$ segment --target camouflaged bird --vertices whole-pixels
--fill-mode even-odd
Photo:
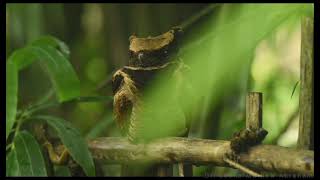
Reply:
[[[178,51],[178,41],[183,31],[179,28],[173,28],[173,29],[161,35],[154,37],[142,38],[138,38],[135,36],[130,36],[129,41],[130,41],[129,52],[129,64],[115,72],[112,78],[112,85],[114,97],[113,108],[114,106],[114,118],[123,135],[126,135],[131,142],[146,141],[154,137],[146,137],[145,133],[142,133],[142,130],[146,130],[145,123],[140,119],[144,119],[139,115],[143,112],[149,111],[148,110],[146,103],[143,99],[145,95],[145,89],[149,87],[150,83],[162,72],[165,71],[169,72],[168,79],[176,75],[174,74],[179,74],[179,71],[185,67],[181,61],[177,60],[176,56]],[[170,113],[179,111],[175,110],[170,110]],[[155,113],[151,109],[151,113]],[[150,129],[149,131],[154,131]]]

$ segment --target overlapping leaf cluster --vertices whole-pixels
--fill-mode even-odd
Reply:
[[[6,132],[7,146],[6,169],[6,176],[46,176],[48,175],[44,160],[40,146],[32,134],[24,130],[20,130],[21,124],[31,120],[39,120],[43,121],[56,131],[59,137],[69,152],[72,157],[83,169],[88,176],[95,176],[95,170],[92,158],[85,141],[81,136],[78,130],[74,128],[65,120],[55,117],[44,115],[32,116],[36,111],[54,105],[72,100],[81,101],[84,99],[80,97],[80,82],[72,66],[68,60],[69,56],[69,49],[62,41],[50,36],[45,36],[35,41],[29,45],[21,49],[15,51],[9,58],[7,62],[6,69]],[[17,113],[18,93],[18,72],[38,60],[49,76],[59,101],[55,103],[47,103],[34,105],[33,109],[22,110]],[[15,123],[17,124],[14,130],[12,129]],[[89,100],[95,98],[85,98],[85,100]],[[11,134],[12,138],[8,138]]]

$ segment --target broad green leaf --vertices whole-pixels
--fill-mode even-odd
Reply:
[[[44,45],[46,46],[48,45],[53,47],[62,53],[65,57],[65,58],[69,58],[70,52],[70,51],[67,45],[62,41],[52,36],[51,36],[47,35],[49,36],[44,36],[30,44],[33,45],[40,46]]]
[[[69,49],[65,43],[54,37],[50,36],[44,36],[31,43],[31,47],[32,45],[37,46],[51,46],[56,49],[56,50],[61,52],[64,56],[64,57],[68,59],[69,57],[70,52]],[[32,51],[28,50],[28,48],[24,48],[17,50],[13,53],[18,55],[16,56],[19,56],[15,58],[15,61],[18,68],[20,70],[25,68],[34,62],[37,58]]]
[[[55,117],[44,115],[39,116],[41,115],[33,117],[33,118],[45,121],[48,125],[54,129],[57,133],[62,142],[68,150],[70,154],[77,163],[83,168],[85,173],[89,176],[94,176],[95,174],[95,169],[92,157],[88,149],[88,146],[86,142],[81,136],[80,132],[76,129],[68,122],[62,119]]]
[[[19,176],[20,174],[20,170],[18,164],[18,162],[16,157],[16,153],[14,150],[10,152],[6,157],[6,176]]]
[[[15,119],[17,108],[17,97],[18,83],[18,79],[17,70],[16,66],[13,61],[8,61],[6,64],[6,139],[7,139],[10,133],[12,127],[15,121]]]
[[[47,176],[47,173],[45,164],[43,156],[39,145],[35,139],[31,134],[26,131],[21,131],[23,132],[19,132],[14,140],[14,147],[12,151],[16,153],[16,158],[18,163],[18,167],[21,176]]]
[[[61,53],[51,46],[42,45],[40,46],[33,45],[27,48],[34,52],[34,54],[42,61],[40,61],[43,66],[45,70],[49,75],[51,81],[58,95],[59,101],[62,102],[66,101],[79,96],[80,94],[80,82],[71,64]]]
[[[16,65],[18,71],[23,69],[30,65],[31,64],[36,60],[36,58],[33,53],[33,52],[25,48],[20,49],[16,50],[15,50],[9,58],[8,62],[9,61],[13,61]]]
[[[80,83],[78,78],[72,66],[69,61],[65,57],[65,56],[53,47],[46,45],[42,42],[43,43],[37,43],[31,46],[28,46],[15,52],[9,59],[8,62],[13,61],[16,65],[19,70],[29,65],[35,60],[40,60],[41,64],[44,69],[49,75],[51,81],[58,95],[59,101],[62,102],[80,96]]]
[[[70,177],[71,175],[71,173],[68,167],[66,166],[54,166],[54,175],[57,177]]]

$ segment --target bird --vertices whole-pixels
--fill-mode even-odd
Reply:
[[[184,67],[182,61],[177,58],[179,47],[179,42],[182,32],[181,28],[173,28],[165,33],[156,37],[138,38],[135,34],[129,37],[129,63],[115,72],[112,77],[112,89],[114,97],[113,106],[113,112],[116,123],[120,130],[121,134],[127,138],[130,143],[137,144],[144,144],[157,138],[169,136],[175,136],[186,135],[187,129],[183,127],[181,132],[175,129],[177,124],[169,119],[171,115],[175,120],[180,120],[184,127],[185,116],[179,104],[178,99],[177,92],[179,92],[180,78],[180,70]],[[165,99],[161,99],[162,102],[157,102],[163,106],[153,104],[155,102],[147,98],[150,93],[150,87],[152,87],[154,82],[158,80],[159,76],[166,80],[166,84],[169,89]],[[134,166],[126,164],[122,166],[122,175],[129,176],[154,175],[160,167],[156,165],[148,165]],[[160,91],[152,91],[153,94]]]
[[[112,77],[112,88],[114,97],[113,106],[113,112],[116,123],[120,130],[121,134],[127,137],[130,142],[134,143],[150,141],[157,136],[155,133],[146,133],[151,131],[152,126],[147,126],[153,123],[144,116],[147,114],[153,117],[148,119],[156,119],[157,117],[150,115],[160,113],[154,108],[150,107],[151,105],[146,102],[146,90],[158,76],[160,74],[165,71],[170,73],[165,78],[171,79],[174,78],[173,74],[177,74],[177,71],[180,70],[181,61],[175,60],[178,47],[177,43],[181,33],[181,29],[177,28],[173,28],[173,29],[161,35],[155,37],[139,38],[134,35],[129,38],[130,43],[129,50],[129,56],[130,56],[128,65],[121,68],[114,73]],[[177,108],[173,110],[169,110],[171,114],[175,113],[179,116]],[[170,105],[174,105],[176,104],[173,100]]]

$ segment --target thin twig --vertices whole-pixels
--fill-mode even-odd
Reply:
[[[253,171],[254,170],[251,170],[248,168],[244,166],[243,166],[240,164],[227,158],[226,156],[224,159],[224,161],[227,163],[231,166],[241,171],[254,177],[262,177],[262,175]]]
[[[212,4],[203,9],[198,13],[193,16],[178,26],[181,27],[183,29],[188,29],[190,27],[200,19],[204,16],[210,13],[214,9],[220,5],[222,4]]]

